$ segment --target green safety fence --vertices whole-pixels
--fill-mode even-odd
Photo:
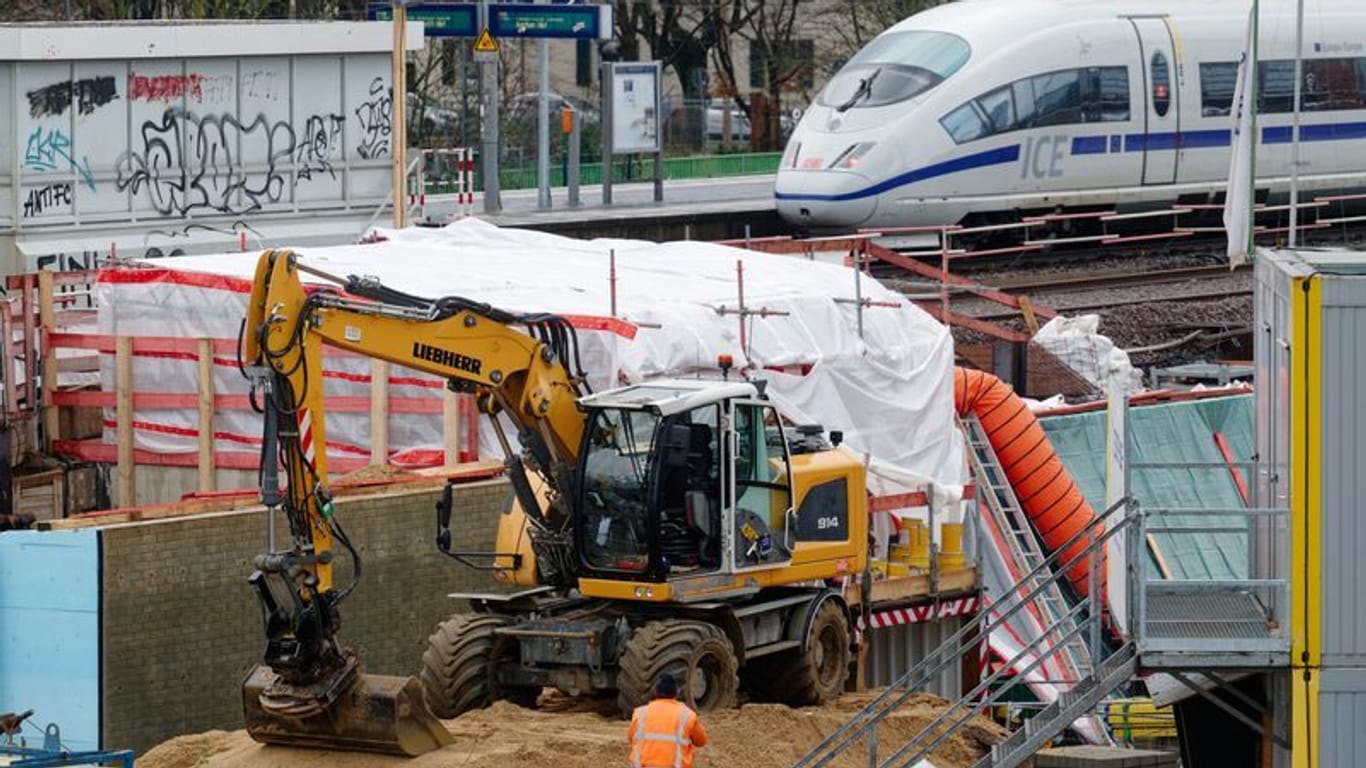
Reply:
[[[665,180],[679,180],[769,174],[775,173],[781,160],[782,152],[769,152],[677,157],[665,157],[663,172]],[[613,183],[653,180],[654,171],[653,159],[648,157],[615,158],[611,166]],[[537,168],[500,168],[500,182],[503,190],[529,189],[537,187]],[[429,171],[426,177],[427,192],[433,194],[456,192],[455,180],[438,177],[439,171]],[[580,184],[595,185],[602,183],[602,163],[583,163],[580,169]],[[567,187],[567,169],[562,162],[550,167],[550,186],[555,187]],[[476,189],[483,189],[482,168],[476,168]]]

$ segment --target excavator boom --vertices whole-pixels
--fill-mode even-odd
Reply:
[[[476,392],[484,413],[508,413],[542,486],[568,488],[582,435],[584,421],[575,406],[581,387],[562,362],[577,354],[572,331],[562,319],[547,315],[515,315],[457,297],[429,300],[407,295],[362,278],[339,278],[302,266],[293,252],[271,250],[258,261],[243,334],[243,364],[263,416],[262,503],[285,510],[291,534],[288,547],[257,556],[250,580],[263,606],[267,639],[265,657],[243,681],[243,702],[247,730],[254,739],[265,743],[416,755],[449,744],[451,736],[431,712],[419,680],[365,674],[360,657],[341,643],[339,605],[355,588],[361,575],[361,560],[335,513],[328,489],[322,346],[336,346],[442,377],[452,389]],[[571,520],[566,504],[558,495],[536,495],[519,456],[509,457],[508,473],[528,516],[542,534],[545,569],[567,556],[556,551]],[[351,582],[339,587],[333,570],[338,544],[352,559]],[[301,270],[334,282],[304,289]],[[284,469],[282,494],[278,471]]]

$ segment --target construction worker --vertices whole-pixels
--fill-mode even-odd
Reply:
[[[657,680],[653,698],[649,703],[634,710],[628,738],[631,745],[631,768],[693,768],[694,748],[707,745],[707,736],[698,716],[691,708],[677,699],[678,688],[676,679],[670,673],[662,673]]]

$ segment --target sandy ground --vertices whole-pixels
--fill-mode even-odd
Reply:
[[[155,748],[136,761],[137,768],[371,768],[382,766],[417,768],[458,768],[481,766],[521,766],[527,768],[610,768],[627,765],[626,723],[615,717],[608,702],[566,700],[551,694],[544,696],[539,710],[525,710],[504,701],[445,723],[456,737],[453,746],[413,759],[263,746],[251,740],[244,731],[214,731],[175,738]],[[712,743],[698,752],[697,767],[786,768],[858,710],[874,694],[850,694],[828,707],[793,709],[778,705],[753,704],[703,717]],[[1007,734],[1001,727],[979,717],[937,749],[932,758],[937,768],[967,768]],[[885,757],[943,710],[943,701],[927,694],[914,697],[880,725],[881,758]],[[833,765],[846,767],[867,766],[866,749],[860,745],[841,756]]]

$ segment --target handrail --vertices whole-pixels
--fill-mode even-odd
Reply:
[[[1064,617],[1049,627],[1037,638],[951,706],[945,709],[932,721],[911,737],[881,764],[889,765],[906,754],[919,739],[932,732],[956,709],[961,708],[968,711],[939,734],[931,743],[922,748],[907,762],[912,764],[925,757],[936,747],[952,735],[953,731],[975,716],[977,708],[993,704],[1016,683],[1005,686],[989,696],[979,704],[969,707],[964,702],[971,701],[984,692],[1019,661],[1035,651],[1045,638],[1064,625],[1064,619],[1073,620],[1078,619],[1082,611],[1090,606],[1085,600],[1074,606]],[[1021,680],[1047,661],[1050,654],[1036,654],[1036,659],[1016,674],[1015,681]],[[1078,622],[1059,638],[1054,647],[1060,647],[1074,637],[1080,634],[1084,625]]]
[[[1074,556],[1005,612],[996,612],[996,618],[986,621],[980,629],[975,628],[981,621],[966,624],[890,685],[857,714],[800,759],[793,768],[823,766],[850,746],[915,692],[913,681],[927,679],[959,657],[966,647],[961,641],[972,632],[985,636],[1003,624],[1066,574],[1068,570],[1090,552],[1092,545]],[[1076,532],[1020,581],[1026,581],[1045,571],[1083,536],[1089,536],[1113,514],[1128,503],[1129,497],[1121,499]],[[1108,531],[1095,541],[1106,542],[1113,533]],[[934,665],[930,664],[947,653],[951,655]],[[906,686],[906,692],[896,696],[897,689]],[[834,750],[823,757],[818,757],[826,749]],[[1016,598],[1013,590],[1006,600]],[[1126,525],[1120,525],[1112,531],[1122,530]],[[991,612],[985,612],[981,615],[989,619]],[[950,652],[945,649],[951,644],[955,645]],[[889,702],[889,706],[878,708]]]

